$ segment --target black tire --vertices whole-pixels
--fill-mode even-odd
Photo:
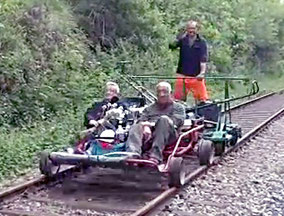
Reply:
[[[49,157],[49,153],[45,151],[43,151],[42,153],[41,151],[40,157],[40,161],[39,168],[42,174],[48,177],[52,177],[53,175],[52,169],[54,165],[53,166],[52,162]]]
[[[169,181],[168,183],[169,187],[181,187],[185,182],[185,171],[184,167],[183,158],[181,157],[172,157],[169,164]]]
[[[242,133],[240,128],[234,128],[229,134],[233,135],[232,136],[232,138],[230,142],[230,146],[234,146],[237,142],[239,140],[237,139],[242,137]]]
[[[234,146],[237,142],[238,140],[238,136],[234,134],[233,135],[232,140],[230,142],[230,146]]]
[[[225,149],[225,142],[216,142],[214,143],[215,151],[215,156],[220,156],[224,153]]]
[[[215,151],[214,145],[212,141],[208,140],[201,139],[199,143],[198,144],[198,152],[200,165],[209,165],[213,162]]]

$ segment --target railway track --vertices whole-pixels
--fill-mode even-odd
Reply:
[[[1,192],[0,197],[2,201],[0,204],[0,215],[100,215],[144,215],[150,213],[165,200],[180,190],[177,188],[167,188],[167,178],[154,171],[150,173],[140,169],[139,172],[131,171],[126,174],[124,170],[118,170],[97,168],[93,168],[84,172],[74,170],[66,173],[64,178],[59,178],[55,181],[49,182],[45,182],[45,178],[42,176],[23,185]],[[247,141],[254,135],[263,129],[271,121],[283,113],[284,101],[284,95],[273,93],[261,97],[250,103],[245,103],[235,107],[232,110],[232,121],[240,125],[243,131],[243,137],[234,148],[228,149],[228,153]],[[208,167],[199,165],[198,159],[193,156],[187,160],[187,175],[186,180],[188,183],[206,171]],[[215,164],[219,162],[221,158],[215,158]],[[24,192],[15,194],[24,190]]]

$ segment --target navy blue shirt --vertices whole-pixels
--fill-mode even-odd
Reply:
[[[200,63],[203,62],[207,62],[208,57],[207,50],[207,45],[206,41],[197,34],[197,35],[196,39],[192,45],[193,46],[190,46],[189,41],[189,37],[187,34],[177,41],[175,45],[171,45],[170,48],[175,48],[179,47],[180,49],[180,53],[178,66],[177,73],[185,75],[194,77],[198,75],[200,72]]]

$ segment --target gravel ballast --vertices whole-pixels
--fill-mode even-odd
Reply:
[[[206,215],[216,215],[220,216],[233,215],[266,215],[279,216],[284,214],[284,121],[283,117],[271,125],[258,136],[243,147],[225,158],[222,163],[210,169],[207,174],[194,181],[177,195],[170,202],[159,215],[192,215],[197,216]]]

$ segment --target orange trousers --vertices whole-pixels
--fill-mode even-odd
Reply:
[[[187,78],[186,76],[178,75],[175,84],[175,90],[174,95],[175,99],[182,100],[186,101],[186,97],[189,92],[192,92],[195,99],[199,101],[204,101],[208,100],[208,94],[207,92],[205,83],[205,79],[199,80],[195,78]]]

